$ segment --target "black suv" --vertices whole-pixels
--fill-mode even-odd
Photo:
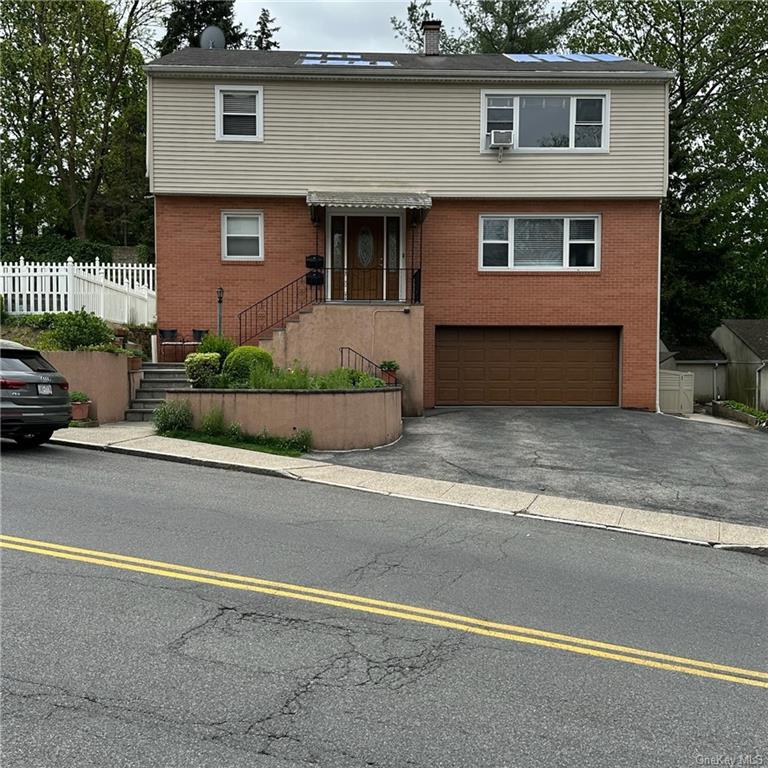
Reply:
[[[67,380],[38,351],[10,341],[0,340],[0,425],[3,437],[14,438],[20,445],[33,446],[39,445],[50,439],[54,430],[67,427],[71,413]]]

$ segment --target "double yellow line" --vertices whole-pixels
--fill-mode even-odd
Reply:
[[[431,625],[478,635],[569,652],[582,655],[764,688],[768,688],[768,672],[725,665],[526,627],[496,622],[415,606],[297,585],[118,554],[0,534],[0,547],[8,549],[124,570],[264,594]]]

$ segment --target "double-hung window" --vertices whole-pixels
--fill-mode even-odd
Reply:
[[[259,86],[215,86],[216,137],[218,140],[263,141],[263,89]]]
[[[597,270],[599,266],[599,215],[560,216],[547,214],[534,216],[483,215],[480,219],[480,252],[479,257],[481,270],[520,270],[535,271],[558,270]]]
[[[513,149],[525,151],[599,151],[608,149],[607,94],[577,93],[517,93],[485,92],[482,117],[483,149],[489,149],[491,130],[513,130]]]
[[[263,214],[258,211],[223,211],[221,215],[221,257],[223,261],[264,261],[263,238]]]

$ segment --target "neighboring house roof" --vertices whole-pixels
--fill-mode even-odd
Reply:
[[[754,352],[758,356],[762,359],[768,359],[768,318],[760,319],[727,319],[722,321],[722,325],[726,327]]]
[[[727,362],[727,358],[714,342],[706,341],[697,344],[687,345],[677,345],[676,359],[679,363],[684,361]]]
[[[294,77],[404,79],[528,79],[550,78],[561,79],[608,78],[672,79],[673,73],[653,65],[604,54],[483,54],[427,55],[411,53],[340,53],[183,48],[151,62],[144,68],[152,74],[209,73],[256,74]]]
[[[660,346],[658,359],[658,363],[661,364],[666,361],[670,359],[675,357],[677,353],[669,350],[663,342],[662,342]]]

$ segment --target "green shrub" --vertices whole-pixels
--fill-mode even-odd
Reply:
[[[251,369],[257,365],[272,371],[273,366],[272,355],[266,350],[256,346],[239,346],[229,353],[222,366],[222,373],[228,376],[235,382],[248,382]]]
[[[0,295],[0,323],[5,324],[10,317],[6,310],[5,305],[5,297],[2,295]]]
[[[213,388],[218,377],[220,366],[220,357],[218,353],[214,352],[198,352],[187,355],[185,362],[185,368],[187,377],[193,388]]]
[[[218,408],[213,408],[202,418],[200,426],[200,431],[209,436],[219,436],[227,433],[227,427],[222,410]]]
[[[90,402],[90,397],[86,394],[82,392],[78,391],[71,391],[69,394],[69,398],[70,402],[83,403]]]
[[[309,389],[311,377],[307,369],[303,367],[299,367],[288,369],[281,369],[277,368],[270,370],[257,365],[250,371],[250,386],[254,389],[284,389],[288,390]]]
[[[760,421],[768,421],[768,412],[747,405],[736,401],[728,400],[724,404],[733,409],[752,415]]]
[[[108,344],[114,341],[115,336],[108,324],[94,314],[82,309],[76,312],[59,313],[55,315],[50,328],[45,334],[45,338],[40,340],[50,348],[64,350],[79,350],[97,345]]]
[[[380,367],[382,371],[387,371],[394,372],[398,371],[400,367],[398,362],[394,360],[385,360],[381,362]]]
[[[98,258],[101,263],[112,263],[112,246],[102,243],[81,240],[76,238],[72,239],[66,239],[59,235],[50,234],[27,240],[14,244],[3,245],[3,262],[18,262],[21,256],[28,262],[43,262],[64,263],[71,256],[75,263],[92,263]]]
[[[26,327],[37,330],[47,330],[52,329],[57,313],[38,313],[40,314],[19,315],[6,317],[5,322],[9,325],[13,325],[19,327]]]
[[[239,423],[234,422],[229,425],[226,431],[226,437],[234,442],[242,442],[246,438],[246,434]]]
[[[197,353],[218,353],[220,356],[220,365],[219,370],[228,356],[235,348],[235,342],[230,338],[222,336],[206,335],[197,348]]]
[[[193,418],[189,402],[185,400],[183,401],[173,400],[162,403],[154,412],[153,418],[156,429],[159,434],[188,431],[192,428]]]
[[[237,382],[233,382],[229,376],[223,373],[216,375],[209,388],[220,389],[234,389],[239,387],[236,386]]]

